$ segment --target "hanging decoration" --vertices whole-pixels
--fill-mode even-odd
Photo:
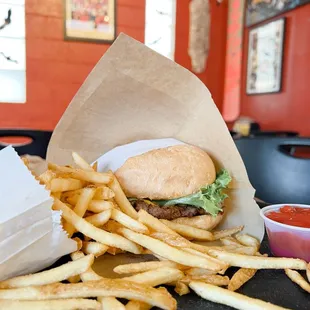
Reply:
[[[191,68],[194,73],[201,73],[205,71],[207,58],[208,56],[210,41],[210,7],[209,0],[191,0],[189,8],[190,14],[189,39],[189,45],[188,52],[191,59]]]

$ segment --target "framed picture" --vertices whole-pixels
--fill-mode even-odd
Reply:
[[[283,18],[269,23],[251,30],[249,33],[248,54],[247,73],[247,81],[246,90],[247,94],[275,93],[281,91],[282,71],[283,45],[284,41],[285,23],[285,19]]]
[[[65,14],[64,26],[65,32],[65,40],[86,41],[92,41],[106,43],[111,43],[115,40],[116,34],[116,0],[64,0]]]
[[[310,3],[310,0],[246,0],[246,25],[251,26],[257,23],[264,21],[269,18],[273,17],[307,3]]]

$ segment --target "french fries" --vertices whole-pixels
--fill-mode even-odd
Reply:
[[[80,155],[75,152],[72,152],[72,157],[74,161],[75,164],[80,168],[87,171],[95,171]]]
[[[147,271],[160,269],[165,268],[185,269],[184,268],[184,266],[171,261],[148,261],[150,262],[145,262],[135,263],[129,264],[119,265],[113,269],[113,271],[119,274],[126,274],[139,273]]]
[[[144,225],[138,221],[133,219],[126,214],[116,209],[112,209],[111,216],[111,218],[117,222],[130,229],[137,232],[142,233],[148,234],[149,232],[148,228]]]
[[[78,299],[55,300],[33,301],[27,301],[5,300],[0,300],[0,309],[11,310],[69,310],[74,310],[78,309],[89,310],[101,310],[101,305],[97,301],[89,299],[84,299],[80,298]]]
[[[110,177],[109,184],[110,189],[114,192],[115,196],[114,198],[121,210],[123,212],[129,216],[134,219],[138,219],[138,214],[136,210],[133,207],[128,200],[115,176],[110,171],[108,175]]]
[[[141,222],[152,229],[153,230],[157,232],[161,232],[173,235],[178,235],[178,233],[177,233],[159,220],[151,215],[144,210],[142,208],[138,213],[139,221]]]
[[[171,222],[173,221],[161,220],[162,224],[163,223],[171,229],[179,234],[184,237],[196,240],[205,241],[209,241],[213,240],[213,235],[211,232],[187,225]]]
[[[126,197],[118,181],[112,172],[104,173],[97,172],[98,163],[91,165],[75,152],[72,156],[77,168],[60,166],[50,163],[47,171],[36,178],[49,189],[54,200],[53,210],[62,211],[62,219],[69,236],[77,232],[79,237],[73,236],[77,244],[77,251],[71,254],[71,262],[49,270],[31,275],[17,277],[0,282],[0,309],[47,310],[81,309],[150,310],[153,306],[169,310],[176,310],[176,302],[166,289],[153,287],[165,284],[174,287],[175,292],[181,296],[190,293],[189,286],[199,295],[206,299],[240,309],[284,309],[260,300],[233,293],[252,278],[259,269],[285,269],[286,276],[310,294],[310,284],[296,271],[291,269],[305,270],[310,283],[310,265],[299,259],[266,257],[258,252],[260,245],[259,241],[250,235],[240,233],[244,226],[212,232],[205,229],[205,225],[200,216],[189,219],[180,218],[172,221],[160,220],[143,210],[136,211]],[[114,255],[129,252],[136,254],[151,254],[159,260],[119,265],[113,271],[123,276],[118,279],[105,279],[91,268],[95,258],[107,253]],[[239,267],[230,280],[225,272],[230,266]],[[202,246],[194,241],[214,241],[220,239],[220,245],[208,244]],[[124,298],[129,300],[125,306],[116,298]],[[59,283],[65,280],[70,283],[65,284]]]
[[[96,227],[92,225],[82,218],[80,217],[63,203],[59,200],[55,198],[54,205],[54,210],[60,210],[64,213],[62,215],[64,219],[72,225],[73,225],[76,230],[81,232],[85,235],[97,241],[102,243],[113,247],[117,247],[132,253],[141,254],[142,250],[138,245],[123,237],[119,235],[107,232]]]
[[[98,242],[90,242],[86,241],[82,243],[82,251],[86,254],[93,254],[96,258],[102,255],[108,250],[108,246]]]
[[[75,206],[73,210],[73,211],[77,216],[82,217],[83,217],[86,211],[87,211],[88,205],[92,199],[95,193],[95,189],[93,188],[83,188],[81,195],[80,195],[76,205]],[[75,231],[75,229],[73,225],[71,223],[67,222],[64,224],[64,228],[67,232],[69,236],[73,236],[72,235]]]
[[[72,262],[67,263],[56,268],[41,272],[36,274],[21,276],[0,282],[0,289],[18,288],[30,286],[39,286],[47,284],[54,283],[68,279],[70,277],[77,275],[86,271],[92,265],[95,257],[91,254]]]
[[[238,241],[245,246],[252,247],[256,248],[258,252],[260,245],[259,241],[255,238],[251,236],[246,234],[241,234],[239,233],[235,235],[235,236]]]
[[[309,293],[310,293],[310,285],[297,271],[289,269],[285,269],[285,272],[288,277],[295,283],[299,285],[302,289]]]
[[[91,224],[97,227],[103,226],[104,224],[108,222],[111,217],[112,212],[111,209],[109,209],[99,213],[95,214],[87,217],[85,217],[85,220]]]
[[[210,250],[209,254],[224,262],[225,262],[231,266],[246,268],[255,269],[291,269],[306,270],[307,265],[306,262],[300,259],[288,258],[262,257],[264,256],[248,256],[240,254],[231,253],[223,251],[215,250]]]
[[[148,310],[152,308],[152,306],[145,303],[144,303],[137,301],[129,301],[126,306],[125,309],[128,310]]]
[[[85,183],[80,180],[79,180],[71,178],[55,178],[50,181],[50,189],[52,193],[59,192],[75,190],[83,188],[84,184]]]
[[[256,274],[257,270],[255,269],[253,269],[241,268],[234,274],[230,281],[228,285],[228,290],[232,291],[236,291],[237,290],[243,285],[251,279]]]
[[[4,289],[0,290],[0,300],[47,300],[73,298],[105,297],[113,297],[137,300],[147,303],[155,307],[159,307],[166,310],[176,310],[176,302],[165,288],[157,289],[143,285],[128,281],[113,279],[102,279],[98,281],[92,281],[81,283],[71,284],[50,284],[39,287],[27,287],[11,289]]]
[[[111,182],[112,180],[112,176],[106,173],[100,173],[93,171],[86,171],[82,169],[78,169],[60,166],[50,163],[49,162],[48,167],[48,168],[56,173],[59,177],[63,177],[67,176],[76,179],[83,181],[94,183],[103,184],[107,184]]]
[[[98,300],[99,301],[101,305],[101,309],[104,310],[111,310],[109,309],[118,310],[124,310],[126,309],[124,305],[115,298],[113,297],[99,297]]]
[[[213,234],[213,240],[217,240],[230,236],[239,232],[245,227],[243,226],[239,226],[234,228],[218,231],[214,231]]]
[[[268,303],[258,299],[251,298],[241,294],[227,290],[227,289],[222,288],[209,284],[198,281],[193,281],[189,283],[189,287],[193,290],[200,296],[203,298],[213,302],[223,304],[237,309],[244,310],[282,310],[286,308],[284,308]]]
[[[174,268],[170,268],[166,267],[167,268],[149,270],[143,273],[139,273],[129,277],[123,278],[122,279],[122,280],[126,280],[147,285],[152,287],[180,280],[183,278],[184,274],[179,270]]]
[[[188,284],[193,281],[200,281],[206,283],[207,283],[218,286],[226,286],[229,284],[229,280],[230,281],[228,276],[214,275],[203,275],[197,276],[199,275],[194,276],[190,276],[188,275],[182,279],[181,282]]]
[[[125,228],[118,229],[125,237],[134,242],[135,242],[157,254],[168,259],[184,265],[195,267],[199,267],[214,270],[220,270],[221,266],[210,259],[203,257],[194,255],[172,247],[158,240],[152,238],[148,236],[136,233]]]

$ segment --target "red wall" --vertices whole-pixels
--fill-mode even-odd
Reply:
[[[283,85],[281,93],[273,94],[247,96],[245,91],[246,79],[246,67],[248,40],[248,29],[245,30],[244,37],[243,76],[241,95],[241,115],[250,116],[261,124],[263,129],[272,130],[292,130],[300,132],[300,134],[310,136],[310,37],[310,5],[305,5],[284,14],[286,18],[286,28],[284,54],[283,69]]]
[[[27,104],[0,104],[0,128],[9,127],[19,127],[39,129],[53,129],[72,98],[91,70],[110,45],[100,44],[64,41],[63,14],[63,0],[26,0],[26,15],[27,87]],[[145,0],[117,0],[117,31],[125,33],[143,42],[144,38],[145,12]]]
[[[208,87],[213,97],[215,102],[221,111],[223,103],[224,81],[226,46],[227,24],[228,1],[224,1],[218,5],[216,0],[213,1],[210,1],[211,17],[210,44],[210,49],[205,72],[197,75]],[[190,58],[188,55],[189,21],[189,6],[190,0],[177,0],[176,25],[176,36],[175,57],[175,61],[184,67],[190,69],[191,65]]]

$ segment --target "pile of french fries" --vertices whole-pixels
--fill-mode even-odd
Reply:
[[[47,171],[36,178],[49,189],[54,199],[53,209],[62,211],[63,225],[69,236],[77,242],[77,251],[71,254],[71,261],[58,267],[34,274],[17,277],[0,282],[0,309],[46,310],[83,309],[145,310],[157,307],[167,310],[177,309],[177,302],[162,285],[173,286],[175,291],[181,296],[190,293],[190,289],[205,299],[239,309],[284,309],[278,306],[256,299],[251,298],[235,292],[255,275],[258,269],[284,269],[288,277],[310,294],[310,265],[300,259],[268,257],[259,253],[260,242],[247,234],[241,234],[243,227],[237,227],[226,230],[209,232],[195,227],[157,219],[143,210],[137,212],[131,205],[112,172],[104,173],[97,172],[97,163],[91,166],[77,154],[73,152],[73,157],[76,167],[49,164]],[[152,254],[155,260],[116,266],[114,272],[124,277],[114,279],[103,278],[92,269],[94,259],[106,253],[113,255],[127,252],[138,254]],[[230,278],[226,275],[226,271],[231,266],[241,268]],[[297,270],[306,270],[308,281],[300,274]],[[125,305],[118,298],[129,300]],[[219,241],[216,246],[213,241]],[[197,243],[203,241],[204,245]]]

